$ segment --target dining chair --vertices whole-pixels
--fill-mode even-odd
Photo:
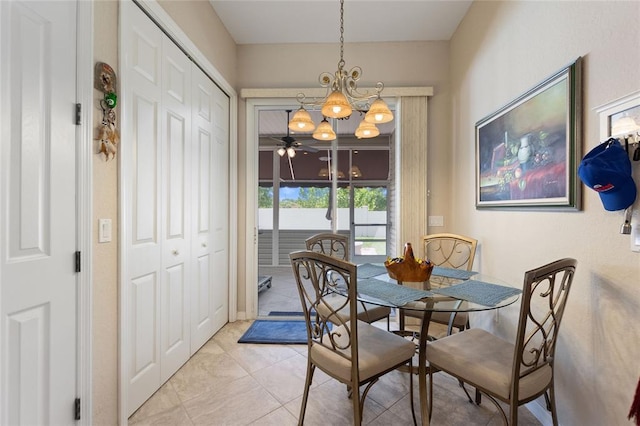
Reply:
[[[434,266],[471,271],[475,257],[477,245],[477,239],[453,233],[438,233],[424,236],[422,239],[423,243],[423,258],[430,261]],[[470,328],[469,314],[465,312],[436,312],[431,312],[430,323],[439,323],[447,326],[446,335],[451,335],[454,328],[460,331]],[[401,335],[411,335],[415,338],[419,338],[419,333],[405,331],[408,324],[407,317],[422,320],[422,312],[399,311],[399,326]],[[469,401],[474,402],[464,384],[459,382]],[[428,340],[435,340],[434,335],[428,335]],[[480,400],[479,394],[476,390],[476,401]]]
[[[427,235],[423,237],[423,251],[425,259],[429,259],[435,266],[471,271],[473,266],[477,245],[477,240],[466,236],[448,233],[441,233]],[[438,312],[433,312],[431,318],[431,322],[442,324],[447,326],[447,335],[451,334],[454,328],[460,331],[470,328],[469,319],[469,314],[465,312],[454,313]]]
[[[322,253],[346,261],[350,261],[350,250],[349,237],[343,234],[327,233],[319,233],[310,237],[305,240],[307,250]],[[372,323],[385,318],[387,319],[387,331],[390,327],[390,320],[391,308],[362,302],[358,302],[357,318],[368,323]],[[346,319],[349,319],[349,313],[344,304],[344,297],[338,294],[334,294],[329,297],[325,298],[325,302],[330,303],[332,307],[341,306],[345,306],[345,308],[337,313]]]
[[[564,258],[526,272],[524,278],[523,290],[515,342],[508,341],[482,329],[471,329],[430,342],[426,357],[430,365],[429,374],[429,406],[433,408],[433,372],[443,371],[474,387],[489,398],[498,408],[506,424],[517,425],[518,407],[543,395],[554,425],[558,424],[554,392],[554,365],[557,337],[577,264],[576,259]],[[509,404],[509,419],[498,401]]]
[[[356,319],[358,306],[357,295],[357,268],[355,264],[321,253],[306,250],[290,253],[291,263],[303,308],[307,332],[307,367],[305,384],[298,424],[303,425],[313,377],[316,368],[346,385],[351,391],[354,425],[362,424],[364,401],[371,387],[382,376],[402,366],[412,367],[412,359],[415,352],[415,345],[399,336],[367,323]],[[336,291],[344,295],[344,306],[338,306],[334,309],[325,299]],[[413,401],[413,375],[409,374],[409,397],[414,424],[416,423]],[[347,309],[349,313],[348,319],[338,313],[343,309]]]

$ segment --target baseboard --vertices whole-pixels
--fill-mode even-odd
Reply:
[[[547,409],[541,405],[534,401],[532,401],[524,405],[540,422],[544,426],[552,426],[553,424],[551,413]]]
[[[247,315],[246,311],[237,311],[236,315],[236,319],[239,320],[245,320],[247,319]]]

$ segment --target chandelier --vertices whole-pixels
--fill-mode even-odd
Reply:
[[[333,74],[322,72],[319,76],[320,86],[328,89],[323,99],[316,99],[308,101],[303,93],[296,95],[300,106],[288,124],[289,129],[296,132],[313,132],[313,139],[325,141],[331,141],[336,139],[336,134],[327,118],[348,119],[354,111],[365,115],[355,132],[355,136],[359,138],[372,138],[379,135],[379,130],[375,125],[392,121],[394,117],[388,106],[380,97],[385,85],[381,82],[376,82],[375,93],[363,92],[358,91],[357,83],[362,73],[362,69],[358,66],[351,68],[348,72],[344,69],[345,63],[343,58],[344,50],[344,0],[340,0],[340,58],[337,71]],[[323,118],[317,128],[306,108],[320,108]]]

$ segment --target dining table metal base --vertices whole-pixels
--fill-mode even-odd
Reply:
[[[417,351],[418,355],[418,366],[413,368],[411,374],[418,374],[421,423],[424,426],[430,425],[430,414],[431,410],[429,404],[427,382],[427,376],[429,372],[429,368],[426,361],[426,355],[429,325],[431,317],[431,310],[420,311],[420,325],[418,335]],[[400,316],[400,329],[392,332],[403,337],[416,337],[416,332],[405,329],[404,317]]]

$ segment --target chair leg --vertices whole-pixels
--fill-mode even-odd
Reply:
[[[411,358],[409,361],[409,368],[410,374],[408,374],[409,378],[409,385],[410,403],[413,421],[415,426],[417,425],[417,421],[415,413],[414,401],[413,382],[413,374],[410,373],[413,369],[413,362]]]
[[[473,404],[473,400],[467,390],[463,381],[461,380],[459,380],[459,385],[463,390],[467,397],[469,402]]]
[[[314,366],[309,359],[307,362],[307,370],[305,384],[301,406],[300,413],[298,421],[298,425],[301,426],[303,425],[309,393],[309,391],[315,369],[315,364]]]
[[[475,394],[475,401],[477,405],[480,405],[481,403],[481,393],[476,387]]]
[[[510,405],[510,420],[509,424],[514,426],[518,425],[518,405],[517,401],[511,400]]]
[[[360,400],[360,395],[359,388],[356,387],[355,392],[353,392],[354,389],[352,388],[352,402],[354,414],[354,426],[360,426],[362,423],[362,417],[363,407]]]
[[[556,408],[553,381],[548,391],[549,393],[548,400],[548,404],[549,404],[552,417],[553,426],[558,426],[558,421]],[[547,396],[547,393],[545,393],[545,396]]]
[[[551,406],[549,394],[548,395],[549,391],[548,389],[544,394],[545,401],[547,410],[551,412],[552,411]]]
[[[429,420],[431,420],[433,409],[433,372],[434,372],[432,367],[429,367],[429,379],[428,400],[428,406]]]

